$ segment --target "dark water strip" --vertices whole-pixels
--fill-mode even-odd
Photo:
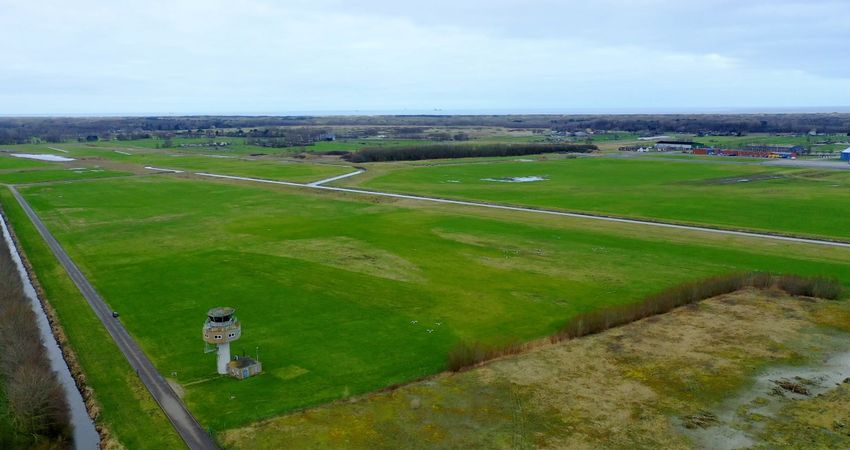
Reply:
[[[70,417],[73,428],[74,445],[77,450],[99,449],[100,438],[93,422],[89,416],[82,396],[78,390],[59,346],[50,327],[47,316],[43,309],[12,239],[4,217],[0,214],[0,224],[3,236],[10,250],[12,259],[16,265],[22,281],[24,292],[30,300],[30,304],[36,316],[38,328],[50,362],[51,368],[55,371],[64,391],[70,410]]]

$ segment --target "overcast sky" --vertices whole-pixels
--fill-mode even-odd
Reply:
[[[850,1],[791,0],[603,0],[585,1],[523,0],[338,1],[334,0],[166,0],[63,0],[0,0],[0,114],[127,114],[232,113],[492,111],[537,112],[707,110],[737,108],[760,110],[850,106]]]

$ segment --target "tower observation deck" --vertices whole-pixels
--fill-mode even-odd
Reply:
[[[217,372],[220,374],[228,374],[228,364],[231,358],[230,353],[230,342],[237,340],[241,337],[241,324],[235,316],[235,309],[231,307],[216,307],[208,311],[206,320],[203,327],[203,339],[208,344],[216,346],[217,357]]]

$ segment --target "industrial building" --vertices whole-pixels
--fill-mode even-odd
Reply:
[[[752,144],[744,147],[743,151],[760,152],[789,153],[799,154],[805,152],[805,147],[798,145],[772,145]]]
[[[796,159],[798,155],[796,152],[786,151],[764,151],[758,150],[736,149],[699,148],[692,151],[693,155],[726,156],[733,156],[757,158],[791,159]]]
[[[689,150],[694,148],[698,146],[694,142],[684,141],[673,141],[663,140],[658,142],[654,145],[657,150]]]

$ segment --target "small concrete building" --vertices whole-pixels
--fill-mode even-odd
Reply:
[[[228,373],[229,375],[238,379],[245,379],[258,374],[262,371],[262,364],[252,358],[244,356],[236,356],[236,358],[228,363]]]
[[[848,147],[848,148],[842,151],[840,156],[841,160],[850,162],[850,147]]]

